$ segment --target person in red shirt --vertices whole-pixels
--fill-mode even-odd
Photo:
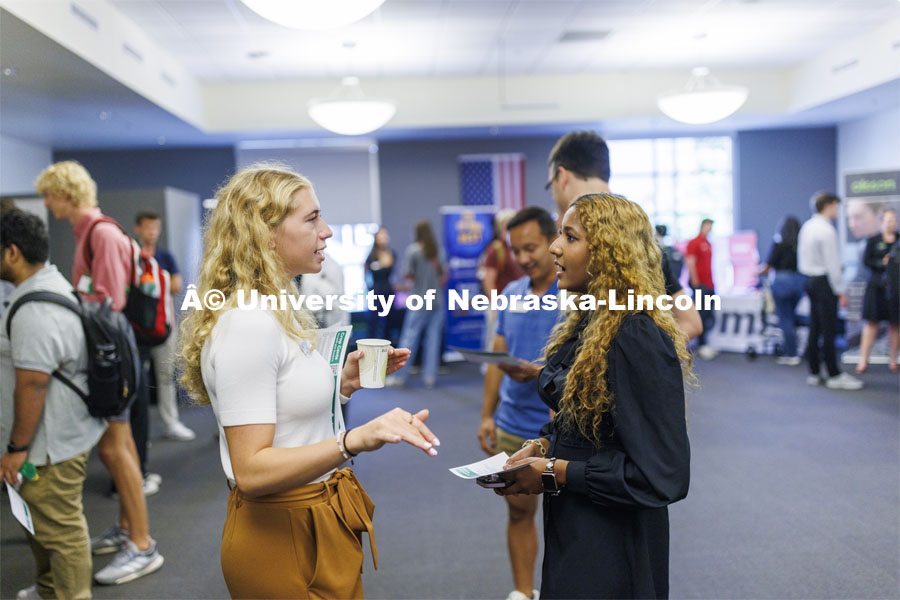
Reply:
[[[712,249],[707,237],[713,226],[713,219],[704,219],[701,223],[700,231],[697,237],[691,240],[687,245],[686,260],[690,275],[690,285],[694,289],[696,298],[698,293],[702,293],[704,296],[714,294],[715,290],[712,274]],[[698,339],[699,344],[698,353],[703,359],[713,359],[719,352],[707,344],[707,333],[714,326],[715,318],[712,310],[702,310],[698,303],[698,310],[703,326],[703,330]]]
[[[56,219],[70,221],[76,241],[73,268],[73,284],[85,300],[102,301],[111,297],[113,310],[120,311],[124,308],[132,258],[131,240],[115,224],[103,222],[95,225],[90,236],[90,247],[93,255],[89,265],[85,246],[90,228],[103,216],[97,205],[96,184],[82,165],[74,161],[62,161],[47,167],[38,177],[35,183],[36,192],[44,196],[46,206]],[[111,563],[94,575],[98,583],[112,585],[126,582],[158,570],[163,565],[163,556],[158,552],[156,541],[150,537],[143,478],[128,409],[121,414],[107,419],[108,425],[98,444],[99,457],[108,470],[116,486],[120,504],[119,523],[99,537],[91,540],[93,554],[116,553]]]

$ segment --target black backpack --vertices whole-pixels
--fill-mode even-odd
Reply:
[[[88,351],[88,392],[84,393],[57,369],[51,374],[64,383],[83,399],[91,416],[104,418],[118,415],[126,408],[137,392],[140,381],[140,360],[133,330],[127,318],[122,314],[111,309],[111,298],[101,303],[84,301],[73,291],[74,301],[65,296],[51,292],[41,291],[25,294],[14,302],[9,309],[6,325],[7,336],[10,337],[12,319],[19,308],[25,303],[34,301],[49,302],[63,307],[78,315],[82,323]]]

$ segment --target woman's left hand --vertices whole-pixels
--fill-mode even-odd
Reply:
[[[541,476],[549,459],[543,459],[533,460],[533,456],[514,461],[508,461],[506,467],[514,467],[525,462],[534,460],[519,470],[501,474],[501,478],[514,481],[513,485],[505,488],[495,488],[495,492],[499,495],[540,494],[544,492]]]
[[[362,388],[359,378],[359,362],[364,353],[361,349],[353,352],[349,355],[342,371],[341,384],[341,389],[340,391],[343,396],[349,397],[356,391]],[[404,366],[410,355],[410,350],[406,348],[400,348],[396,349],[390,347],[388,351],[387,375],[395,372]]]

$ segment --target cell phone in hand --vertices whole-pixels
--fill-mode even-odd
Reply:
[[[494,473],[495,474],[486,475],[476,478],[476,483],[482,487],[491,489],[492,488],[504,488],[509,487],[514,483],[513,480],[508,480],[501,478],[498,474]]]

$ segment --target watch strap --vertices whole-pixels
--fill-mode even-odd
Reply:
[[[26,452],[29,450],[29,446],[27,444],[23,446],[16,446],[10,441],[7,446],[7,453],[11,454],[15,453]]]

